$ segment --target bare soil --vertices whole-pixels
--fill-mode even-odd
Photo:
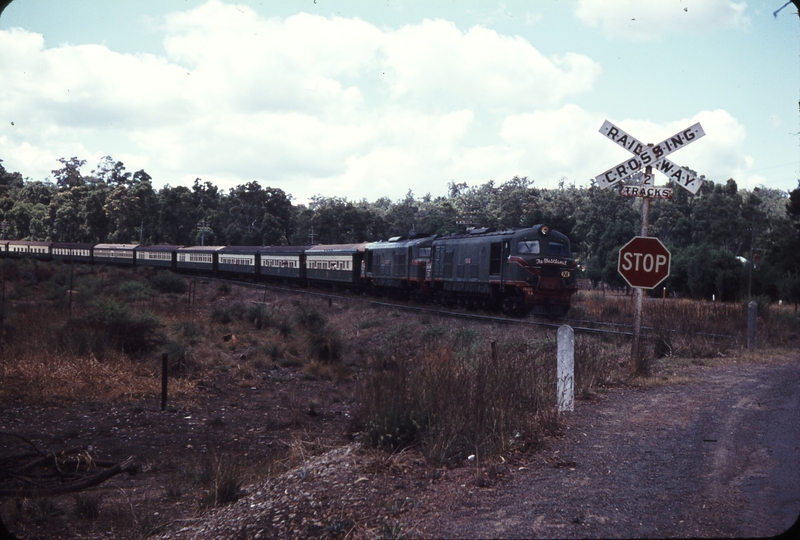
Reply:
[[[395,454],[364,448],[352,436],[352,419],[357,411],[355,376],[332,382],[295,367],[271,364],[249,381],[223,370],[207,371],[191,398],[171,399],[163,412],[158,395],[109,405],[76,402],[40,406],[19,399],[0,403],[0,431],[22,435],[40,447],[54,450],[88,444],[97,459],[120,461],[135,455],[140,473],[119,476],[81,495],[94,498],[98,515],[81,515],[77,495],[52,498],[52,507],[21,499],[1,501],[0,511],[8,528],[21,539],[179,538],[206,539],[252,538],[553,537],[718,537],[767,536],[784,532],[800,514],[800,357],[776,352],[695,363],[674,359],[661,364],[651,378],[605,388],[576,401],[575,411],[561,415],[558,432],[527,453],[487,458],[476,456],[452,466],[431,465],[413,448]],[[13,443],[0,437],[0,453]],[[236,502],[220,505],[232,491]],[[43,506],[56,509],[48,514],[34,511]]]

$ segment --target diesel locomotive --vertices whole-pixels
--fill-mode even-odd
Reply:
[[[501,230],[478,228],[446,236],[417,235],[367,243],[305,246],[181,246],[118,244],[83,244],[13,241],[0,241],[0,256],[166,268],[180,272],[198,272],[221,276],[243,277],[349,288],[378,295],[478,308],[559,317],[567,314],[572,296],[577,290],[576,263],[567,237],[544,224],[531,227]]]

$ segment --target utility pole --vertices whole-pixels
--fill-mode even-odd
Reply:
[[[205,232],[210,231],[210,227],[208,227],[208,222],[204,219],[197,224],[198,226],[198,231],[201,232],[201,246],[204,246],[204,242]]]

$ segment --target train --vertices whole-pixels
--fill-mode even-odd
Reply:
[[[577,290],[577,267],[568,238],[545,223],[529,227],[498,230],[493,228],[474,228],[444,236],[417,234],[380,241],[348,244],[321,244],[310,246],[194,246],[103,243],[99,244],[0,240],[0,256],[12,258],[27,257],[38,259],[162,268],[178,272],[207,274],[222,277],[243,277],[325,287],[346,288],[379,296],[456,306],[506,311],[511,313],[563,317],[569,310],[572,296]]]

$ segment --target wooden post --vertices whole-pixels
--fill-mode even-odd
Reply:
[[[168,391],[168,353],[162,353],[162,385],[161,406],[161,410],[164,411],[166,407]]]
[[[636,372],[641,353],[640,350],[640,344],[642,316],[644,289],[636,287],[636,301],[635,305],[633,334],[631,348],[632,371]],[[642,197],[642,204],[641,231],[640,237],[648,237],[650,205],[650,197]],[[649,177],[652,178],[652,166],[647,166],[645,172],[645,178]]]
[[[574,330],[568,325],[563,325],[558,328],[557,335],[557,406],[559,412],[570,411],[574,411]]]

